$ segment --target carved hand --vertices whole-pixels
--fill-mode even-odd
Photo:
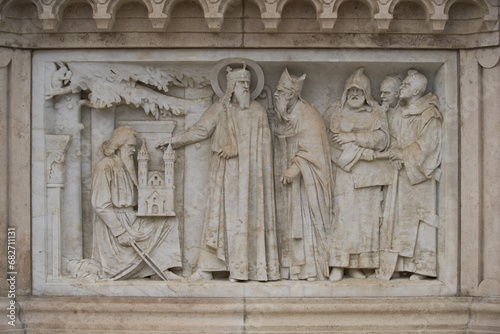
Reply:
[[[55,92],[53,91],[49,92],[48,91],[45,95],[45,100],[49,100],[55,96]]]
[[[164,149],[170,144],[171,144],[173,149],[175,149],[175,137],[168,137],[170,138],[166,138],[158,143],[156,146],[156,148],[159,148]]]
[[[124,232],[123,234],[119,235],[117,239],[118,239],[119,244],[123,246],[131,246],[131,240],[133,240],[133,237],[128,233],[130,232]]]
[[[397,160],[405,161],[404,160],[404,154],[403,150],[402,150],[398,148],[392,148],[390,152],[390,160],[391,162]]]
[[[237,150],[232,145],[228,145],[219,150],[219,153],[218,151],[219,156],[225,159],[229,159],[237,156],[238,154]]]
[[[364,149],[364,150],[362,154],[362,159],[366,161],[373,161],[375,158],[375,152],[371,149]]]
[[[331,138],[332,142],[339,145],[345,144],[347,143],[356,141],[356,138],[354,133],[332,133]]]
[[[281,181],[284,185],[286,185],[292,183],[296,177],[300,175],[300,171],[298,167],[295,166],[297,165],[292,165],[292,167],[290,168],[282,174]]]
[[[391,165],[396,169],[400,171],[403,165],[403,161],[401,160],[395,160],[391,161]]]

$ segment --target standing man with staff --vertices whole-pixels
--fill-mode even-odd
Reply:
[[[326,280],[329,275],[328,261],[329,257],[329,245],[328,241],[331,227],[331,177],[328,139],[324,123],[318,110],[300,96],[306,75],[299,77],[290,75],[285,67],[276,89],[275,95],[277,119],[275,129],[276,141],[275,167],[280,174],[280,184],[277,184],[278,212],[278,227],[282,278],[316,280]]]
[[[437,276],[437,231],[439,227],[439,218],[437,214],[437,182],[440,176],[441,152],[441,126],[442,118],[438,108],[439,102],[437,96],[431,93],[424,95],[427,85],[427,78],[422,74],[414,70],[409,70],[400,90],[401,112],[401,122],[399,130],[395,132],[397,136],[397,145],[391,148],[390,153],[392,162],[402,167],[399,173],[394,225],[392,237],[392,251],[397,252],[398,256],[395,272],[411,272],[410,280],[417,280]]]
[[[265,107],[250,98],[250,88],[251,74],[244,63],[240,68],[234,69],[227,67],[227,86],[224,95],[204,113],[196,124],[180,135],[165,140],[157,145],[161,147],[170,143],[175,149],[211,138],[212,155],[209,170],[209,181],[203,235],[197,270],[189,280],[211,280],[213,272],[228,271],[230,282],[253,280],[264,281],[280,279],[276,231],[272,148],[270,130]]]

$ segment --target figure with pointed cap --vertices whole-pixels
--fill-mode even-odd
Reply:
[[[310,104],[301,97],[302,88],[306,75],[298,76],[290,75],[285,67],[277,86],[274,96],[276,101],[275,148],[275,162],[277,206],[278,234],[282,278],[316,280],[325,280],[329,277],[328,257],[329,259],[328,238],[331,221],[331,176],[329,158],[329,145],[325,126],[320,113]]]
[[[211,138],[211,150],[212,154],[209,171],[209,182],[203,235],[197,270],[188,280],[205,280],[212,279],[212,272],[228,271],[231,282],[249,280],[266,281],[279,279],[279,265],[277,244],[271,136],[266,109],[258,102],[250,99],[250,72],[244,67],[237,69],[227,68],[227,86],[225,94],[203,114],[198,122],[184,133],[160,142],[157,146],[164,146],[170,143],[174,149]]]
[[[362,269],[376,269],[379,265],[379,223],[382,216],[381,203],[383,199],[382,185],[387,184],[378,178],[375,157],[375,153],[385,150],[389,144],[389,135],[387,119],[384,111],[371,96],[371,87],[369,78],[364,74],[364,68],[359,68],[347,79],[341,99],[333,101],[324,114],[324,119],[329,133],[335,183],[333,193],[334,218],[330,248],[330,267],[333,267],[330,274],[330,281],[340,281],[343,277],[345,268],[349,277],[356,278],[366,278]]]
[[[427,84],[427,78],[422,74],[414,70],[409,70],[407,75],[402,84],[399,92],[401,103],[400,111],[401,117],[399,128],[395,132],[397,136],[397,143],[390,151],[392,163],[399,162],[400,170],[398,175],[397,194],[394,225],[392,237],[392,250],[398,253],[398,258],[395,271],[411,273],[410,280],[417,280],[437,276],[437,232],[440,220],[437,214],[437,183],[440,173],[439,167],[441,163],[441,127],[442,117],[439,111],[439,98],[432,93],[424,95]]]

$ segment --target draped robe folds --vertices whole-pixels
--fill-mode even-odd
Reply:
[[[436,214],[437,210],[437,186],[436,182],[439,178],[441,158],[441,115],[437,107],[439,103],[438,99],[434,94],[429,93],[408,106],[401,108],[401,125],[396,133],[399,149],[403,150],[403,168],[399,171],[398,188],[392,244],[392,249],[398,252],[400,256],[395,271],[406,271],[433,277],[437,276],[437,230],[439,226],[439,218]]]
[[[105,157],[95,165],[92,182],[92,205],[95,211],[94,220],[92,261],[102,268],[99,274],[102,278],[116,280],[121,279],[147,277],[156,273],[148,266],[131,246],[120,245],[117,238],[126,231],[130,231],[141,238],[137,241],[138,245],[150,255],[161,270],[165,271],[170,268],[182,268],[177,220],[160,217],[145,217],[137,218],[133,207],[136,203],[136,189],[132,179],[119,156],[114,155],[109,157]]]
[[[387,113],[387,117],[389,126],[390,138],[390,147],[395,147],[397,144],[397,132],[399,131],[401,124],[401,111],[399,105],[395,107],[388,107]]]
[[[387,171],[387,163],[379,160],[365,161],[361,159],[364,151],[370,149],[376,152],[386,149],[389,143],[389,134],[386,114],[382,108],[376,107],[372,109],[368,107],[358,111],[352,111],[342,105],[340,101],[334,101],[325,113],[324,119],[330,132],[335,133],[355,133],[358,141],[340,145],[332,144],[331,149],[331,156],[334,163],[334,194],[333,198],[334,216],[330,249],[330,266],[346,268],[377,268],[379,264],[379,228],[382,212],[383,191],[381,186],[388,184]]]
[[[232,104],[227,108],[220,102],[216,103],[206,111],[195,125],[177,137],[175,142],[177,146],[183,146],[212,137],[209,185],[202,242],[198,264],[198,268],[205,271],[229,271],[231,278],[239,280],[256,280],[263,281],[280,279],[277,245],[271,138],[266,111],[260,103],[252,101],[248,109],[241,109],[238,105]],[[229,159],[224,159],[218,155],[219,150],[229,145],[237,149],[237,156]]]
[[[331,226],[331,175],[329,159],[329,146],[325,126],[320,114],[315,108],[303,100],[299,100],[288,116],[290,121],[276,128],[277,139],[276,153],[281,158],[276,160],[278,173],[276,175],[277,187],[282,187],[277,193],[279,198],[278,219],[278,229],[282,278],[291,278],[295,277],[301,279],[314,278],[323,279],[329,275],[328,261],[329,255],[329,249],[328,238]],[[300,177],[296,178],[291,184],[283,185],[279,181],[280,175],[294,164],[300,169]],[[280,160],[286,160],[285,164]]]

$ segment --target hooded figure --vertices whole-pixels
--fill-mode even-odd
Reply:
[[[275,149],[275,161],[277,209],[277,220],[282,278],[316,280],[325,280],[329,274],[328,258],[329,254],[328,235],[330,231],[331,187],[331,176],[329,158],[329,146],[325,125],[318,110],[299,96],[305,79],[305,74],[300,77],[289,75],[286,67],[276,87],[275,97],[278,120],[275,129],[276,140]]]
[[[383,194],[381,186],[387,184],[387,178],[380,175],[378,165],[380,161],[374,160],[375,153],[385,150],[389,144],[389,135],[387,119],[384,111],[371,96],[370,80],[363,72],[363,67],[353,73],[347,80],[341,99],[332,102],[325,113],[324,118],[330,138],[331,156],[335,178],[334,191],[334,217],[330,250],[330,265],[333,269],[330,275],[330,280],[335,281],[341,280],[344,274],[344,268],[348,268],[348,275],[355,278],[366,278],[360,269],[373,269],[379,266],[379,223],[382,216],[381,203],[383,199]],[[380,166],[382,171],[385,167]]]

